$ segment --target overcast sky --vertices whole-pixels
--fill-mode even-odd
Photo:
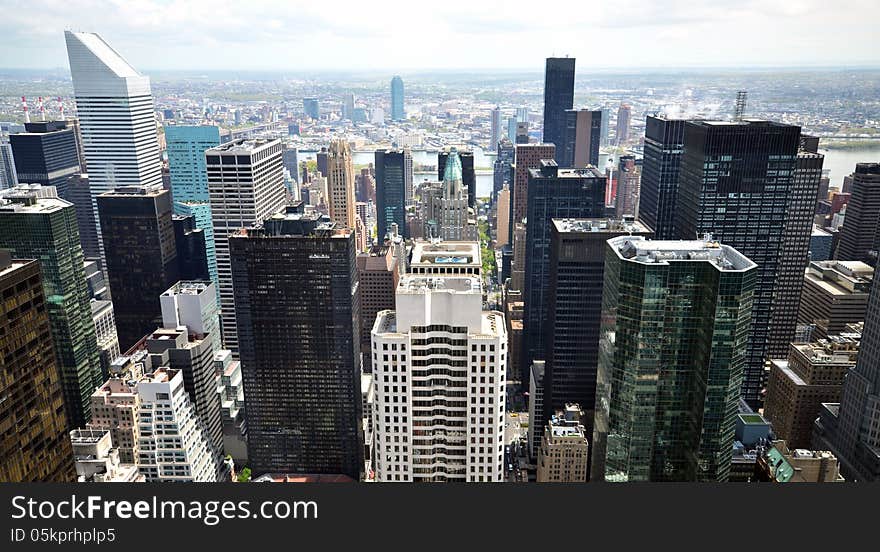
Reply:
[[[556,54],[578,57],[578,68],[796,66],[822,65],[827,66],[880,65],[877,23],[880,10],[879,0],[325,0],[0,0],[0,68],[67,68],[63,29],[98,32],[140,71],[189,69],[332,70],[483,68],[543,70],[543,58]]]

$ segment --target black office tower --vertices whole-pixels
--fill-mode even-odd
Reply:
[[[565,111],[572,109],[574,97],[575,67],[575,58],[547,58],[545,68],[543,127],[543,143],[556,145],[556,162],[563,167],[563,154],[561,146],[563,142]]]
[[[679,174],[683,143],[685,120],[648,116],[646,122],[646,127],[638,212],[639,219],[655,230],[656,239],[666,240],[675,238],[676,203]]]
[[[549,278],[550,245],[552,222],[553,218],[598,218],[604,216],[606,177],[595,168],[579,169],[559,169],[553,160],[542,160],[540,169],[529,169],[526,226],[524,292],[523,353],[521,367],[523,385],[528,385],[529,376],[528,371],[533,360],[544,359],[545,352],[546,322],[548,317],[547,298]]]
[[[261,225],[241,230],[229,238],[240,357],[247,399],[248,457],[254,474],[279,473],[343,474],[359,480],[364,468],[364,460],[359,352],[359,297],[354,233],[316,215],[304,215],[299,207],[288,207],[285,212],[269,218]]]
[[[412,156],[409,151],[402,149],[395,150],[379,150],[375,152],[375,175],[378,240],[382,241],[392,224],[396,223],[404,236],[408,237],[406,221],[406,186],[407,158]]]
[[[114,307],[120,351],[126,351],[161,324],[160,295],[179,280],[179,270],[172,218],[172,202],[170,191],[135,187],[120,187],[96,197],[106,257],[106,267]]]
[[[800,127],[767,121],[746,120],[730,122],[687,122],[685,126],[676,209],[676,233],[679,239],[696,239],[710,233],[715,240],[734,248],[758,265],[743,381],[742,396],[753,408],[761,405],[764,382],[764,361],[772,354],[784,355],[787,345],[795,337],[796,315],[782,321],[777,316],[783,312],[797,312],[798,294],[785,289],[785,285],[801,285],[802,279],[786,277],[785,271],[803,271],[807,264],[806,254],[812,221],[802,216],[801,209],[805,202],[813,202],[818,184],[807,192],[797,178]]]
[[[462,168],[462,184],[467,189],[468,203],[468,207],[475,208],[476,192],[476,181],[474,159],[473,151],[458,149],[458,155]],[[450,153],[448,148],[438,153],[438,181],[443,182],[446,163]]]
[[[846,213],[835,258],[840,260],[863,261],[872,266],[876,266],[880,247],[880,163],[859,163],[851,177],[851,197],[846,207]]]
[[[172,219],[179,266],[179,279],[184,280],[210,280],[206,248],[205,237],[203,230],[196,227],[195,215],[173,215]]]
[[[589,165],[598,166],[599,162],[599,149],[601,137],[602,115],[602,110],[584,110],[568,109],[563,112],[563,126],[561,138],[556,151],[561,160],[557,161],[561,167],[572,168],[584,168]]]
[[[593,431],[593,412],[596,399],[596,380],[598,365],[600,327],[607,240],[622,235],[642,236],[650,240],[653,232],[643,224],[629,219],[552,219],[548,269],[545,369],[543,383],[543,405],[550,405],[543,411],[550,414],[570,403],[581,404],[585,415],[582,420],[590,437]],[[543,428],[548,419],[531,420]]]
[[[9,136],[19,182],[23,184],[40,184],[46,186],[55,186],[60,197],[66,199],[67,183],[70,177],[81,171],[79,162],[76,138],[74,128],[68,128],[66,121],[25,123],[25,133],[13,134]]]

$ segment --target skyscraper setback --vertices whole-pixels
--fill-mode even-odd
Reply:
[[[303,214],[301,206],[291,206],[261,223],[239,231],[229,238],[240,354],[247,404],[248,458],[254,473],[343,474],[358,480],[364,472],[364,441],[361,411],[359,352],[360,303],[353,231],[314,215]]]
[[[575,58],[547,58],[545,68],[543,127],[543,143],[556,145],[555,158],[560,165],[564,166],[562,146],[565,127],[565,110],[572,110],[574,99],[575,65]]]
[[[94,33],[64,31],[77,109],[90,182],[94,209],[97,214],[97,196],[118,186],[162,187],[162,180],[154,108],[149,79],[135,69],[98,35]],[[103,248],[101,229],[96,216],[99,245]]]

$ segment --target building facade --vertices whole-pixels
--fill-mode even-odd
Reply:
[[[591,480],[613,482],[644,481],[726,481],[730,472],[735,428],[757,265],[731,247],[712,241],[652,241],[639,237],[620,237],[609,239],[603,290],[602,319]]]
[[[543,135],[542,139],[545,144],[552,144],[556,146],[555,159],[560,166],[564,166],[563,151],[561,147],[565,128],[565,111],[572,109],[574,100],[575,64],[575,58],[547,58],[545,66],[543,127]]]

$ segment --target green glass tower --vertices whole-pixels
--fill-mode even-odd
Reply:
[[[608,239],[600,334],[592,480],[614,482],[641,481],[727,481],[730,467],[740,386],[742,380],[757,265],[733,248],[711,241],[649,241],[640,236],[624,236]]]
[[[71,203],[58,198],[53,188],[30,186],[5,190],[0,198],[0,248],[10,249],[14,258],[39,260],[42,269],[44,289],[56,356],[60,368],[65,407],[70,427],[83,427],[90,418],[90,396],[101,381],[100,353],[90,306],[90,296],[86,279],[75,208]]]

